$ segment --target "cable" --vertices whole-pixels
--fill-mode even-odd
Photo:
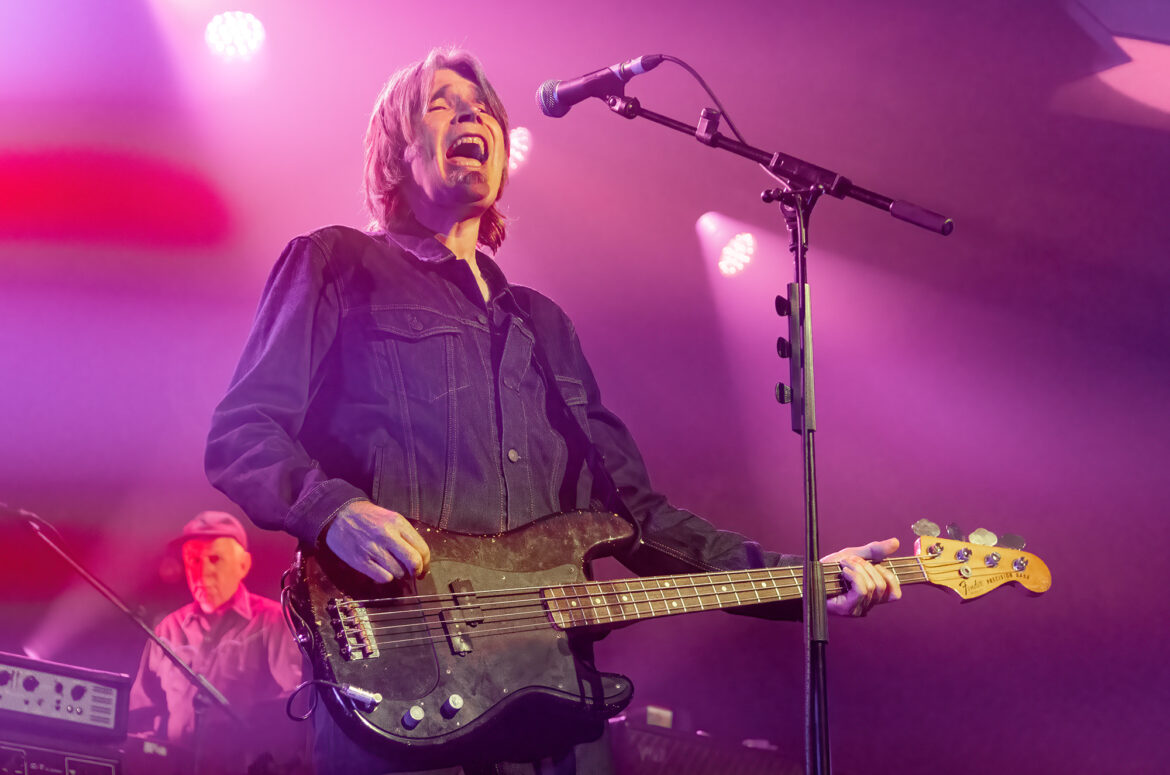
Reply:
[[[676,57],[663,54],[662,58],[667,61],[673,62],[684,69],[693,76],[715,104],[730,129],[737,139],[745,145],[749,144],[736,126],[729,114],[713,91],[698,72],[688,64]],[[760,168],[787,191],[791,191],[791,185],[789,181],[777,175],[764,164],[759,164]]]
[[[736,137],[741,143],[748,144],[734,123],[732,119],[718,98],[699,73],[691,66],[679,58],[669,55],[663,54],[662,58],[667,61],[671,61],[684,69],[695,78],[715,104],[720,111],[728,126]]]
[[[286,702],[286,715],[291,719],[297,721],[304,721],[309,719],[316,709],[317,701],[317,693],[311,693],[307,711],[302,715],[294,714],[292,708],[293,703],[300,693],[310,686],[317,685],[327,686],[339,692],[367,712],[372,711],[382,700],[382,694],[378,692],[372,692],[350,684],[343,684],[323,679],[310,679],[299,684],[292,692]]]

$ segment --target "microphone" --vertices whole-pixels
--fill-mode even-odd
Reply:
[[[540,85],[536,93],[537,105],[545,115],[553,118],[565,116],[572,106],[590,97],[603,97],[613,94],[621,94],[624,84],[633,77],[653,69],[663,61],[663,54],[641,56],[567,81],[549,80]]]

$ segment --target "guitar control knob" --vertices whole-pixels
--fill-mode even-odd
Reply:
[[[22,686],[26,691],[31,692],[35,690],[39,686],[40,682],[36,676],[30,675],[23,679]]]
[[[449,719],[455,716],[462,708],[464,704],[463,698],[457,694],[452,694],[442,706],[440,710],[443,716]]]
[[[422,707],[418,705],[413,705],[403,715],[401,719],[401,724],[406,730],[411,730],[417,727],[425,717],[425,713]]]
[[[985,557],[984,561],[987,567],[996,567],[999,563],[1001,559],[1001,555],[996,552],[991,552]]]

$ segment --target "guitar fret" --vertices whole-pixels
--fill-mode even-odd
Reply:
[[[641,618],[640,612],[638,608],[636,597],[631,589],[628,581],[623,581],[624,590],[621,596],[623,616],[623,620],[627,620],[631,619],[637,620]],[[625,613],[625,603],[632,605],[634,612],[632,618]]]
[[[553,588],[560,597],[558,608],[561,612],[562,620],[565,621],[564,628],[569,628],[589,624],[588,614],[583,606],[580,589],[576,586]]]
[[[591,623],[596,624],[612,623],[619,620],[624,621],[628,619],[623,606],[625,602],[612,584],[593,583],[592,585],[586,585],[586,594],[589,595],[587,605],[591,614]]]
[[[667,610],[676,613],[686,613],[686,602],[682,597],[678,588],[671,579],[660,579],[660,588],[668,590],[672,592],[675,599],[670,600]],[[664,592],[663,597],[664,602],[666,602],[666,595]],[[681,605],[681,611],[679,610]]]
[[[654,601],[646,587],[645,580],[642,578],[638,578],[637,581],[639,585],[641,594],[650,610],[650,616],[655,616],[660,615],[655,612]],[[665,613],[665,607],[662,612]]]
[[[735,591],[734,584],[729,574],[722,574],[722,578],[719,584],[719,589],[725,594],[729,593],[733,595],[737,603],[739,602],[739,597],[737,592]],[[721,595],[716,591],[716,607],[723,608],[724,606]]]
[[[722,603],[719,594],[719,588],[713,577],[708,577],[712,579],[707,582],[705,586],[709,586],[715,599],[714,608],[722,608]],[[705,603],[704,608],[708,607]]]
[[[587,598],[582,602],[588,612],[587,618],[590,624],[596,624],[603,623],[604,612],[602,611],[603,607],[604,599],[601,595],[599,585],[593,585],[594,589],[591,589],[589,584],[585,584],[584,588]]]
[[[628,618],[625,609],[625,600],[615,584],[611,582],[606,585],[608,589],[609,603],[608,607],[611,613],[611,621],[619,620],[625,622]]]

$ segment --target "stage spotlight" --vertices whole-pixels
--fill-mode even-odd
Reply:
[[[261,48],[265,39],[264,27],[258,19],[250,13],[238,11],[230,11],[215,15],[208,24],[205,31],[205,40],[211,51],[227,61],[247,61]]]
[[[721,251],[718,265],[722,275],[731,276],[743,271],[750,262],[756,248],[756,238],[750,233],[745,232],[737,234],[728,241]]]
[[[510,131],[510,143],[509,170],[514,173],[524,164],[531,149],[532,138],[530,130],[524,127],[516,127]]]

